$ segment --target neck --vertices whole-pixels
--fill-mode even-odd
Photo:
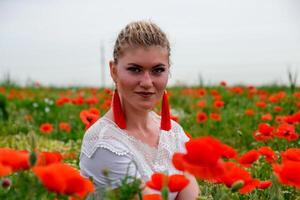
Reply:
[[[129,111],[125,111],[126,120],[127,130],[135,129],[136,130],[145,130],[149,129],[150,126],[151,128],[151,122],[153,123],[151,120],[150,111],[146,110],[147,111],[140,111],[134,110],[136,111],[131,110]]]
[[[127,109],[125,110],[123,109],[124,114],[126,119],[126,129],[129,130],[148,130],[153,122],[151,120],[151,114],[149,110],[143,110],[145,111]],[[106,116],[111,119],[114,120],[112,108],[107,112]]]

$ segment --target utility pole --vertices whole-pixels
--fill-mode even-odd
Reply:
[[[105,88],[105,66],[106,68],[105,63],[105,49],[103,40],[101,40],[100,53],[100,57],[101,55],[100,59],[101,75],[101,87],[104,88]]]

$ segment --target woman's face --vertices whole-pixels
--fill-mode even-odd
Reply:
[[[167,49],[156,46],[152,46],[154,47],[144,48],[140,47],[136,48],[128,48],[124,51],[123,55],[119,57],[117,65],[111,61],[110,64],[110,69],[111,75],[113,79],[117,86],[118,91],[124,107],[125,109],[144,110],[151,110],[155,106],[156,102],[161,100],[164,91],[166,87],[168,81],[169,71],[169,58]]]

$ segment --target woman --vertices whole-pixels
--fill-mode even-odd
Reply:
[[[93,178],[95,184],[100,187],[109,185],[115,188],[126,175],[136,176],[146,182],[154,172],[166,172],[169,174],[182,173],[174,168],[171,161],[173,153],[185,151],[184,143],[189,140],[180,125],[174,121],[170,121],[169,107],[167,100],[167,95],[165,91],[168,80],[170,67],[170,47],[169,42],[165,34],[158,26],[151,22],[139,21],[128,24],[119,34],[114,46],[113,59],[109,64],[111,76],[115,84],[115,88],[113,99],[112,108],[91,127],[87,131],[84,137],[81,152],[80,161],[81,175]],[[170,193],[170,199],[182,199],[187,200],[196,198],[198,194],[198,186],[194,177],[188,174],[186,175],[190,180],[189,185],[179,193]],[[162,108],[161,117],[152,111],[157,102],[162,101]],[[155,193],[151,189],[147,188],[143,191],[144,194]],[[104,175],[102,170],[108,170],[108,174]]]

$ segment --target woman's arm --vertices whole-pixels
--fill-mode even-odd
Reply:
[[[188,185],[177,195],[176,200],[196,200],[199,195],[200,192],[198,183],[197,182],[195,177],[189,173],[187,172],[184,173],[184,174],[189,180],[190,181]]]
[[[84,154],[81,155],[80,160],[80,171],[82,176],[87,177],[92,177],[94,184],[100,187],[105,187],[110,186],[114,188],[118,187],[122,179],[126,177],[127,175],[131,176],[135,176],[139,177],[139,174],[137,174],[136,167],[131,161],[132,160],[130,156],[126,154],[124,155],[118,155],[109,150],[105,148],[99,147],[96,151],[91,158],[88,157]],[[107,171],[108,173],[104,175],[103,171]]]

